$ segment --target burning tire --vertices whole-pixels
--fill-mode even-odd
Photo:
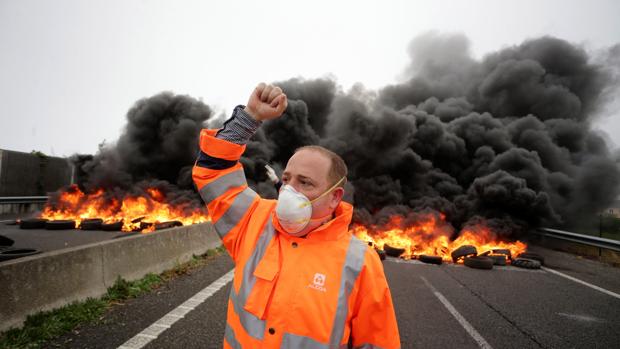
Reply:
[[[492,269],[494,264],[494,260],[492,258],[479,256],[466,256],[464,259],[464,264],[469,267],[471,268],[480,269]]]
[[[103,224],[103,220],[99,218],[93,218],[89,219],[86,219],[82,221],[81,220],[80,227],[78,227],[82,230],[101,230],[102,224]]]
[[[376,251],[379,256],[380,260],[385,260],[386,258],[386,252],[384,250],[380,250],[376,249]]]
[[[45,229],[50,230],[62,230],[75,229],[77,223],[73,220],[54,220],[52,221],[47,221],[45,224]]]
[[[171,228],[181,226],[183,225],[182,222],[178,221],[167,221],[169,222],[164,222],[155,224],[155,230],[159,230]]]
[[[139,227],[134,228],[133,231],[139,232],[146,229],[151,228],[154,224],[155,223],[140,221]]]
[[[136,218],[130,221],[134,224],[142,222],[146,217],[147,216],[143,216]]]
[[[536,253],[526,252],[518,255],[517,258],[520,258],[534,260],[539,262],[541,264],[539,265],[544,265],[544,258],[543,256]]]
[[[6,248],[8,249],[0,250],[0,261],[3,261],[17,258],[29,256],[41,253],[41,251],[35,249],[25,248]]]
[[[405,249],[403,248],[399,248],[393,247],[387,244],[384,244],[384,248],[383,248],[385,252],[388,256],[396,257],[400,257],[405,251]]]
[[[47,221],[49,220],[45,219],[42,219],[35,218],[31,219],[26,219],[21,221],[20,224],[20,229],[44,229]]]
[[[507,256],[503,254],[492,254],[485,256],[492,259],[494,263],[494,265],[505,266],[506,266],[507,262]]]
[[[424,263],[431,264],[441,265],[443,261],[441,257],[439,256],[423,255],[419,255],[418,258],[418,260]]]
[[[456,263],[460,258],[470,256],[476,256],[477,254],[477,250],[474,246],[470,245],[463,245],[458,248],[453,251],[452,250],[451,256],[454,263]]]
[[[109,223],[103,223],[101,226],[101,230],[106,231],[121,231],[123,227],[123,221],[117,221],[119,222]]]
[[[531,269],[540,269],[541,265],[539,261],[531,259],[523,258],[518,258],[511,262],[513,266],[522,268]]]
[[[480,254],[480,256],[497,255],[505,255],[506,257],[506,259],[512,260],[512,258],[511,251],[508,249],[492,249],[492,250],[484,252],[485,253]]]

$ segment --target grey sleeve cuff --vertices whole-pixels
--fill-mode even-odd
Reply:
[[[254,120],[251,116],[244,111],[245,106],[239,105],[234,109],[232,117],[225,122],[223,128],[216,134],[216,138],[222,139],[237,144],[246,144],[263,122]]]

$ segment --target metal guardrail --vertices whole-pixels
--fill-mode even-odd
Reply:
[[[534,232],[540,235],[566,241],[574,242],[603,249],[614,250],[612,251],[620,252],[620,241],[604,238],[593,236],[574,233],[555,229],[545,228],[539,228]]]
[[[3,204],[26,204],[43,203],[47,202],[47,201],[49,197],[47,196],[24,196],[20,197],[0,197],[0,205]]]

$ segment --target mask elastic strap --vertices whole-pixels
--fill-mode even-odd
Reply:
[[[322,194],[316,198],[310,201],[308,201],[302,204],[301,207],[305,207],[315,202],[329,193],[340,185],[340,183],[347,177],[342,177],[340,180],[335,183],[335,184]]]

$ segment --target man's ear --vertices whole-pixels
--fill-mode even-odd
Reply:
[[[331,209],[335,209],[339,204],[341,201],[344,194],[344,188],[340,187],[337,188],[332,191],[332,199],[330,203],[330,207]]]

